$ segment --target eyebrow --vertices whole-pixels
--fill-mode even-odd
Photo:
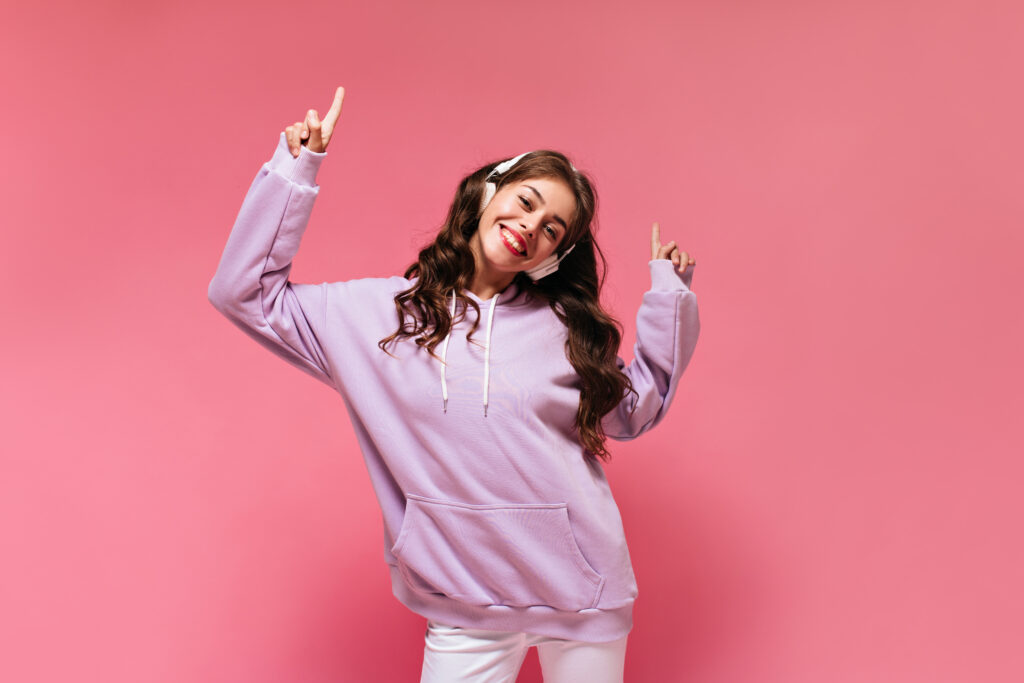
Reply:
[[[541,204],[546,205],[546,202],[543,197],[538,190],[533,187],[529,185],[523,185],[527,188],[533,192],[537,197]],[[565,220],[558,215],[554,215],[554,219],[562,226],[563,230],[567,230],[567,225]]]

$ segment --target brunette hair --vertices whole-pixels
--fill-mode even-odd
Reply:
[[[493,180],[499,189],[510,183],[531,178],[551,178],[564,182],[574,194],[577,208],[557,251],[560,255],[570,245],[576,245],[571,255],[562,260],[557,271],[535,282],[522,271],[514,277],[520,291],[548,302],[559,319],[567,326],[566,356],[581,379],[580,402],[575,423],[586,458],[610,459],[601,420],[630,392],[636,394],[628,377],[618,368],[617,355],[621,341],[621,325],[600,307],[599,296],[608,265],[593,235],[597,196],[587,175],[575,169],[562,153],[539,149],[523,156],[513,167]],[[405,278],[416,278],[414,284],[394,297],[399,320],[398,330],[377,344],[386,352],[389,344],[409,337],[433,356],[435,347],[447,336],[453,323],[447,304],[453,290],[459,300],[476,311],[476,320],[467,334],[468,339],[476,330],[480,320],[478,303],[461,293],[472,283],[476,264],[469,242],[478,228],[486,177],[500,162],[492,162],[465,176],[459,184],[446,219],[434,241],[419,252],[418,260],[406,269]]]

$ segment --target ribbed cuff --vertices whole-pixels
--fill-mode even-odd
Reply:
[[[297,184],[316,187],[315,178],[320,167],[328,152],[314,152],[305,146],[301,147],[299,157],[293,157],[289,149],[285,132],[281,132],[278,145],[271,159],[267,164],[270,169],[284,176]]]
[[[649,261],[651,274],[652,290],[688,290],[692,281],[695,265],[688,266],[680,275],[670,259],[656,259]]]

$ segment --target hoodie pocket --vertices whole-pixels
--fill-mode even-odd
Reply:
[[[410,587],[420,592],[446,595],[456,600],[480,606],[497,605],[520,607],[540,605],[571,611],[594,608],[600,597],[605,580],[589,564],[580,551],[569,523],[566,503],[542,504],[477,505],[436,500],[409,494],[404,518],[399,535],[391,551],[397,559],[399,568]]]

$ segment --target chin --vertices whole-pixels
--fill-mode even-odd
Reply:
[[[526,270],[529,265],[517,260],[510,254],[507,251],[503,244],[499,244],[495,248],[493,252],[488,251],[486,255],[489,267],[504,272],[516,272]]]

